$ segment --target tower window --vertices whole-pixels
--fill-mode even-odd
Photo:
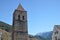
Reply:
[[[24,21],[24,16],[22,17],[23,19]]]
[[[20,20],[20,15],[18,15],[18,20]]]
[[[58,34],[58,31],[56,31],[55,34]]]

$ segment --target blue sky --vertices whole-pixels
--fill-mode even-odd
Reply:
[[[34,35],[37,33],[44,32],[52,31],[55,24],[56,25],[60,25],[60,0],[0,0],[0,21],[2,21],[12,25],[13,15],[14,10],[18,7],[19,3],[21,3],[24,8],[27,12],[28,18],[28,33]]]

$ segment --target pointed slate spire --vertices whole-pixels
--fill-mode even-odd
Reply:
[[[21,6],[23,5],[19,4],[17,10],[24,11],[26,10]]]

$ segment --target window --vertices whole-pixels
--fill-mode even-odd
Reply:
[[[18,20],[20,20],[20,15],[18,15]]]
[[[57,40],[57,37],[55,37],[55,40]]]
[[[23,15],[23,19],[24,21],[24,17]]]
[[[58,31],[55,32],[58,34]]]
[[[58,31],[56,31],[55,34],[58,34]]]

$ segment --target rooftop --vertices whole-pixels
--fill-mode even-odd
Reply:
[[[20,3],[17,8],[17,10],[24,11],[25,11],[25,10]]]

